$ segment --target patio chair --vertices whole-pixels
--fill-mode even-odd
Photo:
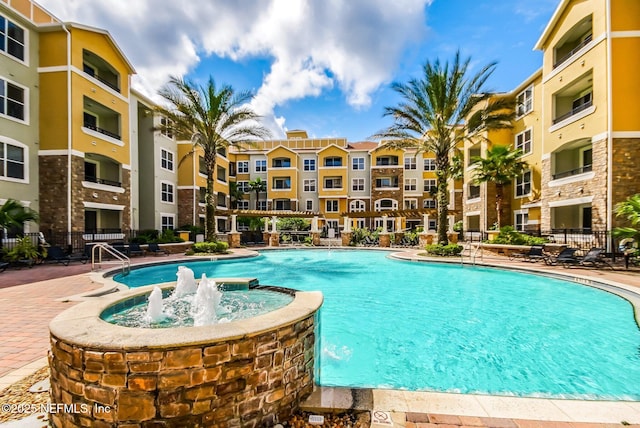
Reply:
[[[6,270],[6,269],[10,264],[6,262],[0,262],[0,272],[2,272]]]
[[[145,251],[141,248],[139,243],[133,243],[133,242],[129,244],[129,255],[131,256],[138,255],[143,256]]]
[[[570,264],[575,264],[579,262],[578,258],[575,254],[579,249],[569,247],[562,249],[562,251],[555,256],[551,256],[545,261],[548,265],[565,264],[569,265]]]
[[[47,251],[47,256],[45,261],[50,262],[60,263],[66,266],[71,262],[70,256],[64,252],[62,248],[58,246],[50,246]]]
[[[588,253],[579,261],[580,265],[587,267],[593,267],[598,268],[604,266],[611,268],[613,270],[613,266],[604,260],[604,255],[606,251],[604,248],[597,248],[595,247],[590,249]]]
[[[159,246],[157,243],[149,243],[148,246],[147,251],[155,255],[161,254],[168,255],[169,253],[168,251],[161,248]]]
[[[549,256],[544,252],[544,245],[532,245],[529,250],[525,253],[517,254],[513,254],[509,257],[512,259],[521,258],[524,260],[522,261],[531,262],[544,261],[546,262]]]

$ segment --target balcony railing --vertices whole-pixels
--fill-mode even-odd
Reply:
[[[585,110],[593,105],[593,102],[594,101],[590,100],[574,108],[568,112],[554,119],[553,120],[553,124],[556,124],[561,122],[566,119],[570,118],[571,116],[575,115],[580,112]]]
[[[557,68],[560,65],[565,62],[574,55],[581,49],[585,46],[592,41],[592,35],[588,35],[581,43],[564,56],[556,61],[553,66],[553,68]]]
[[[85,174],[85,181],[106,185],[110,186],[121,187],[121,182],[119,182],[111,180],[99,178],[91,176],[86,176]]]
[[[592,171],[592,165],[590,164],[578,168],[554,174],[552,176],[554,180],[572,176]]]
[[[98,75],[93,75],[92,77],[96,79],[102,83],[109,87],[117,92],[120,92],[120,89],[117,84],[115,84],[103,78]]]
[[[84,127],[105,135],[118,140],[121,140],[121,136],[117,134],[104,129],[98,127],[89,123],[84,123]]]

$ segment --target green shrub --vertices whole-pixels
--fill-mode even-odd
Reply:
[[[206,254],[215,253],[226,253],[228,249],[228,243],[221,241],[214,242],[207,242],[195,243],[192,248],[195,253],[202,253]]]
[[[456,256],[460,254],[463,248],[462,246],[455,244],[442,245],[440,244],[430,244],[425,247],[426,252],[430,255],[445,256]]]
[[[511,226],[505,226],[500,229],[498,236],[493,240],[489,243],[496,244],[519,245],[541,245],[548,242],[547,238],[535,237],[529,235],[523,234],[517,231]]]

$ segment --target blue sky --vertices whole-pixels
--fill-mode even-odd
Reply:
[[[253,105],[276,137],[282,137],[286,129],[306,129],[311,137],[345,137],[350,141],[361,141],[390,124],[390,119],[382,117],[383,107],[397,104],[398,98],[388,87],[392,81],[403,82],[420,75],[420,67],[428,60],[450,60],[457,49],[472,60],[472,71],[494,60],[499,63],[488,85],[491,90],[509,92],[541,66],[541,53],[532,49],[560,0],[379,0],[196,0],[186,3],[169,0],[120,0],[100,1],[39,0],[62,21],[74,21],[108,30],[136,68],[134,87],[152,98],[170,75],[182,75],[202,83],[211,75],[219,83],[227,83],[238,89],[251,89],[256,95]]]

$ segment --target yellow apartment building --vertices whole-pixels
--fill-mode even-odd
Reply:
[[[129,112],[130,78],[135,70],[107,31],[77,24],[58,23],[40,29],[40,53],[38,70],[40,77],[40,123],[39,168],[41,228],[56,231],[72,231],[98,232],[129,230],[131,222],[131,147],[129,137]]]

